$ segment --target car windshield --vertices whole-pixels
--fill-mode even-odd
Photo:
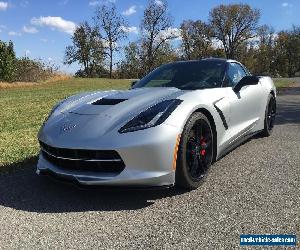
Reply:
[[[152,87],[175,87],[181,89],[185,89],[189,90],[211,88],[221,87],[224,74],[225,68],[226,63],[222,61],[192,61],[188,62],[180,62],[168,64],[162,66],[156,69],[135,84],[133,88]]]

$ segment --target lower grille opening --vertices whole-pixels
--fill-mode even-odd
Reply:
[[[123,171],[125,167],[125,165],[123,161],[117,152],[112,150],[90,150],[74,149],[70,149],[58,148],[52,147],[44,143],[40,142],[42,154],[44,158],[56,166],[60,168],[70,170],[85,171],[109,173],[119,173]]]

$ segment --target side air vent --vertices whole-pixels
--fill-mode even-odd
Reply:
[[[103,98],[101,99],[96,101],[91,104],[93,105],[115,105],[127,100],[128,99],[113,99]]]

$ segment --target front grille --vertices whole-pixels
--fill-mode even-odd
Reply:
[[[125,166],[124,162],[116,151],[110,150],[94,150],[76,149],[72,149],[60,148],[52,147],[40,141],[41,150],[44,158],[58,167],[63,169],[83,171],[101,172],[110,173],[119,173],[124,170]]]

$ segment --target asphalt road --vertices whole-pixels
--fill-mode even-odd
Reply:
[[[254,138],[235,149],[214,165],[206,181],[199,189],[189,192],[180,192],[173,189],[165,190],[80,190],[71,185],[63,184],[39,178],[34,173],[35,158],[10,166],[11,172],[0,174],[0,248],[50,248],[67,248],[84,249],[91,248],[114,249],[226,249],[239,248],[239,234],[292,233],[300,237],[300,85],[284,92],[278,99],[278,119],[272,136],[268,138]]]

